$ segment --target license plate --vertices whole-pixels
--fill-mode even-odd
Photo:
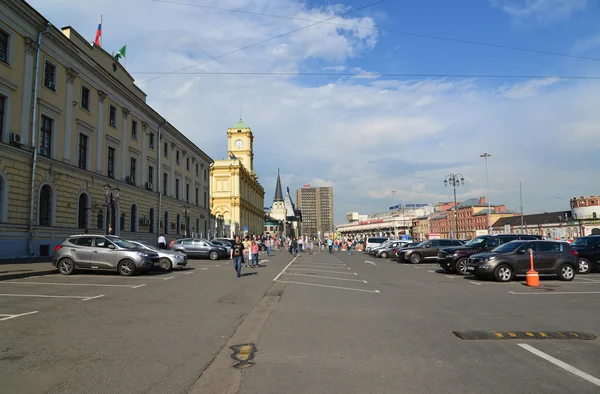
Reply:
[[[475,269],[475,267],[473,266],[468,266],[467,269],[467,271],[474,271]]]

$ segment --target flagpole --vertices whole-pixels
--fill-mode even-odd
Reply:
[[[100,45],[102,48],[102,43],[103,39],[102,34],[102,27],[103,19],[103,15],[101,15],[100,25],[101,29],[100,40]]]
[[[126,56],[124,56],[124,66],[126,69]],[[126,49],[127,43],[126,41],[125,47]]]

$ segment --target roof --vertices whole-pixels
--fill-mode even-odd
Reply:
[[[571,211],[560,211],[554,212],[547,213],[523,215],[523,221],[524,225],[539,225],[557,223],[563,223],[566,221],[573,221]],[[521,226],[521,216],[512,216],[501,218],[494,223],[492,227],[502,227],[506,225],[515,226]]]
[[[240,118],[238,122],[234,124],[231,128],[234,129],[244,129],[249,127],[243,122],[241,118]]]
[[[447,217],[449,215],[445,214],[440,214],[440,215],[430,218],[430,220],[439,220]]]
[[[479,199],[480,198],[470,198],[466,200],[462,202],[461,202],[457,205],[457,209],[467,208],[472,207],[486,207],[489,205],[485,204],[480,204]],[[453,210],[454,208],[453,207],[448,209],[449,210]]]
[[[274,199],[274,201],[282,201],[284,200],[283,196],[279,170],[278,168],[278,172],[276,184],[276,189]]]

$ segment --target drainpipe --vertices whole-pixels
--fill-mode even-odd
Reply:
[[[161,162],[161,149],[162,145],[161,138],[161,131],[167,124],[166,120],[162,125],[159,125],[158,130],[157,142],[158,146],[157,150],[158,154],[158,160],[157,183],[158,181],[157,189],[159,194],[158,221],[158,237],[164,233],[164,229],[161,233],[160,223],[161,219],[162,203],[162,198],[163,192],[161,188],[162,183],[161,182],[161,175],[162,171]],[[164,222],[164,226],[168,225]]]
[[[47,27],[45,31],[38,33],[37,42],[35,69],[34,89],[33,93],[31,135],[31,145],[33,152],[31,185],[30,198],[30,213],[28,231],[29,231],[28,240],[28,250],[30,255],[34,257],[35,253],[33,250],[33,222],[35,183],[37,164],[37,139],[36,135],[37,121],[37,101],[39,77],[39,68],[41,45],[42,35],[49,32],[51,24],[47,22]]]

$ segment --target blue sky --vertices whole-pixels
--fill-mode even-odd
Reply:
[[[71,25],[92,42],[100,14],[104,15],[104,47],[111,52],[128,42],[127,68],[148,95],[148,102],[214,159],[226,157],[226,129],[235,123],[242,107],[243,118],[255,133],[256,169],[266,190],[265,207],[272,201],[277,168],[281,168],[283,184],[293,190],[305,184],[334,186],[336,224],[344,221],[345,212],[373,213],[399,203],[426,203],[451,199],[451,190],[442,186],[445,175],[460,172],[467,182],[457,190],[460,199],[485,195],[485,168],[480,153],[492,153],[489,163],[491,201],[519,210],[519,182],[523,183],[524,211],[533,212],[567,209],[570,196],[600,194],[600,130],[600,80],[365,76],[359,77],[329,76],[167,75],[151,81],[144,72],[171,71],[193,65],[187,72],[319,72],[504,75],[549,76],[553,75],[600,76],[600,62],[398,34],[380,29],[519,47],[600,59],[600,3],[589,0],[463,0],[456,2],[437,0],[390,0],[330,21],[354,27],[323,23],[231,55],[201,64],[196,63],[310,24],[304,21],[245,14],[146,0],[128,0],[126,9],[119,0],[76,2],[65,0],[30,0],[31,4],[57,26]],[[271,14],[320,21],[375,1],[219,0],[168,0],[176,2]]]

